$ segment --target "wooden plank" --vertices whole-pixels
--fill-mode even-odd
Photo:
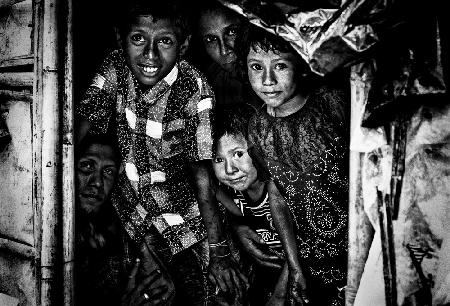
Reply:
[[[5,238],[0,238],[0,249],[3,249],[13,253],[15,255],[20,256],[25,258],[34,259],[35,253],[35,248],[32,246]]]
[[[0,86],[22,87],[31,87],[33,86],[34,74],[33,72],[2,72],[4,73],[0,73]]]
[[[33,97],[31,92],[23,91],[4,90],[0,89],[0,98],[8,100],[12,100],[28,102],[32,103]]]
[[[14,5],[14,4],[25,1],[26,0],[0,0],[0,8],[2,8]]]
[[[26,56],[21,56],[0,60],[0,68],[6,68],[13,67],[30,65],[34,64],[34,56],[35,55],[31,54]]]

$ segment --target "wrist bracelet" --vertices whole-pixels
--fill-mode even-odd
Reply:
[[[228,246],[228,244],[226,240],[223,240],[223,241],[216,243],[210,243],[209,246],[210,248],[214,248]]]
[[[231,252],[226,253],[228,254],[220,255],[213,255],[212,257],[218,258],[222,258],[226,257],[231,256]]]

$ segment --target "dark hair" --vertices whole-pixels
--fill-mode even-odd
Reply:
[[[120,34],[123,38],[128,33],[130,25],[133,23],[136,17],[150,15],[156,20],[166,19],[169,20],[176,29],[177,38],[182,42],[191,34],[191,28],[187,12],[187,8],[184,7],[181,0],[132,0],[130,1],[124,1],[123,5],[119,7],[117,19],[118,21],[117,26]]]
[[[118,166],[120,162],[120,154],[117,143],[116,138],[108,134],[92,134],[88,133],[75,148],[75,160],[77,161],[86,151],[90,146],[94,144],[107,145],[112,147],[114,151],[116,158],[116,162]]]
[[[303,90],[310,90],[317,85],[319,79],[311,70],[307,63],[290,44],[289,42],[280,37],[252,24],[247,24],[241,28],[235,41],[235,52],[238,58],[238,65],[241,75],[244,80],[248,80],[247,69],[247,57],[251,49],[255,51],[259,48],[265,52],[272,51],[275,53],[290,53],[296,55],[298,59],[298,73],[305,76],[302,77],[302,84]]]
[[[226,135],[226,134],[235,136],[242,135],[248,141],[248,124],[250,119],[252,115],[256,113],[256,109],[252,106],[245,103],[230,105],[221,105],[217,106],[216,111],[216,117],[215,124],[213,129],[214,145],[214,150],[216,150],[218,142],[222,136]]]

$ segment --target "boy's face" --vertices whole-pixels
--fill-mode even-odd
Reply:
[[[300,63],[297,55],[290,53],[274,52],[269,50],[267,53],[258,46],[255,51],[252,46],[247,57],[247,69],[250,82],[253,89],[256,93],[267,105],[280,110],[287,108],[296,103],[300,96],[298,82],[298,66]]]
[[[117,175],[118,167],[117,157],[112,147],[108,145],[98,144],[95,143],[90,145],[84,153],[79,159],[76,164],[76,179],[78,200],[78,204],[82,211],[87,214],[97,213],[101,207],[109,197]]]
[[[199,23],[199,34],[205,47],[206,51],[213,61],[220,65],[224,69],[231,72],[236,59],[236,55],[233,50],[237,32],[240,25],[240,19],[236,16],[224,11],[215,10],[217,11],[209,11],[202,14]]]
[[[169,73],[177,62],[179,56],[185,52],[188,44],[188,38],[183,42],[178,41],[176,29],[168,19],[159,19],[155,22],[152,16],[138,16],[130,27],[130,29],[125,37],[122,37],[122,44],[126,61],[130,69],[141,85],[152,87]]]
[[[215,158],[213,160],[213,168],[216,176],[220,182],[236,190],[243,191],[247,189],[257,182],[257,171],[252,162],[252,160],[247,151],[248,147],[247,142],[242,135],[238,136],[226,134],[218,141]]]

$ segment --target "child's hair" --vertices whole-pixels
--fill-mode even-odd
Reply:
[[[132,0],[130,1],[124,1],[124,4],[118,8],[117,17],[118,22],[117,25],[119,33],[122,37],[126,36],[129,30],[130,25],[134,22],[135,18],[139,16],[147,16],[149,15],[153,17],[155,21],[163,19],[169,20],[176,30],[177,39],[182,42],[191,34],[191,28],[188,15],[187,10],[182,4],[182,0]]]
[[[214,140],[214,150],[217,150],[217,145],[221,137],[225,135],[231,135],[236,136],[241,135],[248,141],[248,125],[249,121],[252,116],[256,111],[254,107],[250,105],[245,103],[240,104],[232,105],[221,105],[217,106],[216,111],[216,117],[213,134]]]

